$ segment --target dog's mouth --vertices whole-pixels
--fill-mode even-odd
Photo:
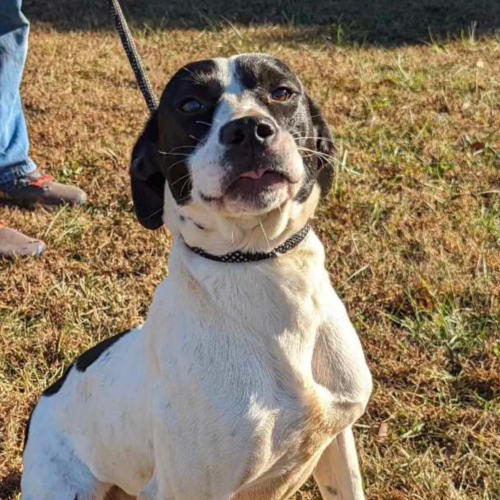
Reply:
[[[233,167],[224,180],[223,194],[219,197],[212,197],[200,192],[203,202],[214,203],[231,210],[258,211],[265,210],[273,206],[278,202],[282,202],[293,195],[294,188],[300,181],[293,179],[282,164],[275,162],[270,162],[266,165],[261,162],[257,165],[248,165],[245,169],[240,163],[239,167]]]
[[[222,164],[225,174],[220,183],[220,193],[217,197],[205,196],[209,194],[200,190],[199,194],[203,202],[210,203],[219,210],[230,213],[264,213],[276,208],[295,196],[300,188],[304,173],[303,163],[301,157],[293,154],[293,147],[288,148],[282,147],[278,150],[252,151],[246,154],[229,151],[226,155]]]
[[[264,194],[268,191],[287,186],[292,183],[291,179],[284,173],[270,168],[260,168],[255,170],[251,170],[244,172],[230,184],[225,193],[224,197],[232,199],[242,198],[247,199],[254,199]]]

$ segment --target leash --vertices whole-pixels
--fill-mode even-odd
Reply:
[[[119,0],[108,0],[111,12],[114,19],[116,29],[120,37],[123,46],[131,66],[133,70],[138,84],[150,112],[152,113],[158,108],[158,102],[150,81],[146,74],[141,58],[138,52],[126,20],[120,5]]]

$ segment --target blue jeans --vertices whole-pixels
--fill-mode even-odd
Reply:
[[[28,46],[29,22],[21,11],[22,0],[0,0],[0,184],[7,184],[19,178],[36,169],[36,165],[29,157],[29,139],[19,92]]]

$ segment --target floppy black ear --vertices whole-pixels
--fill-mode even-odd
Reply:
[[[132,194],[135,212],[139,221],[145,228],[153,230],[163,226],[164,191],[165,181],[161,167],[161,159],[159,151],[159,133],[157,113],[154,112],[133,149],[130,170]]]
[[[333,163],[336,150],[332,135],[327,125],[322,116],[320,108],[310,96],[307,96],[314,132],[316,139],[316,150],[319,152],[317,181],[320,187],[322,197],[326,196],[329,192],[333,182],[334,172]]]

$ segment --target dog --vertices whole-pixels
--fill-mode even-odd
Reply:
[[[313,474],[324,500],[359,500],[365,498],[351,426],[363,415],[372,390],[372,380],[358,336],[330,282],[322,244],[308,224],[319,202],[329,193],[333,177],[334,141],[320,110],[292,69],[276,58],[258,53],[191,63],[179,70],[167,84],[160,101],[133,150],[130,172],[134,207],[140,223],[152,230],[165,224],[175,236],[169,258],[169,275],[158,287],[144,325],[103,341],[79,357],[56,383],[46,389],[35,407],[27,430],[22,481],[22,500],[286,500]]]

